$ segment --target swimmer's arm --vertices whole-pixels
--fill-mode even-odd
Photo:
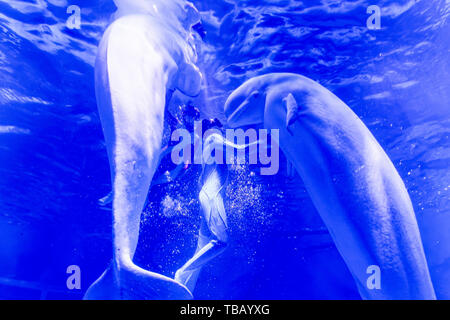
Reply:
[[[223,147],[230,148],[238,150],[242,150],[249,149],[249,156],[252,156],[258,153],[258,144],[261,148],[263,147],[270,148],[270,146],[264,146],[261,141],[257,140],[248,144],[236,144],[228,140],[220,134],[211,134],[207,139],[205,143],[205,147],[203,153],[203,162],[207,164],[211,164],[212,158],[212,153],[211,151],[215,149],[219,149]]]

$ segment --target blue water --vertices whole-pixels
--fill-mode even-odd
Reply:
[[[223,104],[230,92],[251,77],[270,72],[295,72],[316,80],[332,91],[350,106],[370,129],[389,155],[404,180],[411,197],[419,224],[435,289],[439,298],[450,298],[450,79],[449,0],[381,0],[376,2],[382,9],[381,30],[369,30],[366,26],[368,1],[310,0],[305,1],[283,0],[238,1],[234,0],[194,0],[201,13],[206,35],[199,54],[199,63],[207,83],[207,91],[194,102],[201,110],[204,117],[223,117]],[[97,45],[115,10],[112,0],[89,1],[30,0],[26,1],[0,1],[0,298],[79,299],[91,283],[103,272],[111,257],[111,212],[98,206],[96,201],[110,191],[109,168],[95,101],[93,67]],[[318,298],[359,299],[355,285],[308,196],[299,177],[287,178],[282,160],[281,173],[273,178],[252,174],[255,168],[241,167],[232,169],[226,205],[230,226],[230,245],[226,252],[204,268],[194,294],[197,299],[273,299]],[[143,217],[136,262],[147,269],[170,276],[191,256],[195,248],[200,219],[196,185],[200,168],[193,167],[174,184],[153,187]],[[71,3],[82,7],[82,25],[80,30],[68,30],[66,9]],[[82,290],[67,290],[66,270],[69,265],[81,266]]]

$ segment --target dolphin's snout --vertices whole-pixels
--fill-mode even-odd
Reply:
[[[256,126],[262,124],[264,121],[264,107],[258,99],[255,99],[255,94],[248,94],[241,92],[239,89],[234,92],[230,96],[225,104],[225,108],[224,109],[227,120],[228,126],[234,128],[239,127]]]
[[[235,92],[233,92],[228,98],[225,103],[224,108],[224,112],[227,119],[230,118],[231,115],[237,107],[237,106],[241,104],[242,102],[237,100]]]

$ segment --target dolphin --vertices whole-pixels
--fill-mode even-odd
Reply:
[[[95,81],[97,104],[104,134],[111,169],[113,213],[113,257],[112,262],[105,272],[87,291],[84,299],[192,299],[190,291],[183,285],[167,277],[143,269],[134,264],[133,259],[138,241],[140,218],[151,182],[159,161],[164,127],[164,112],[171,92],[178,90],[188,96],[196,96],[200,91],[202,76],[195,64],[196,56],[195,49],[190,40],[190,27],[199,22],[199,14],[190,2],[179,0],[154,0],[150,1],[122,0],[114,0],[118,8],[115,20],[105,32],[99,46],[95,68]]]
[[[234,128],[245,126],[263,126],[268,129],[279,129],[279,145],[302,179],[316,208],[327,227],[340,253],[353,276],[362,299],[435,299],[435,294],[430,277],[418,227],[411,201],[403,182],[389,158],[366,126],[347,105],[331,92],[316,82],[301,75],[286,73],[273,73],[250,79],[234,91],[226,101],[225,110],[229,125]],[[379,277],[379,285],[371,286],[374,275]],[[379,275],[372,274],[373,270],[379,270]]]

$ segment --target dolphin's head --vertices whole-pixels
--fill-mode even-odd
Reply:
[[[175,19],[181,23],[187,31],[190,27],[199,23],[200,21],[200,15],[197,9],[191,2],[184,0],[170,0],[172,1],[164,0],[113,0],[118,10],[117,16],[120,16],[128,14],[146,14],[163,17],[173,23],[172,19]]]
[[[239,127],[258,126],[263,124],[264,120],[265,96],[266,96],[265,89],[261,85],[260,78],[254,78],[247,81],[239,87],[230,95],[225,104],[224,111],[227,118],[228,125],[233,128]]]

